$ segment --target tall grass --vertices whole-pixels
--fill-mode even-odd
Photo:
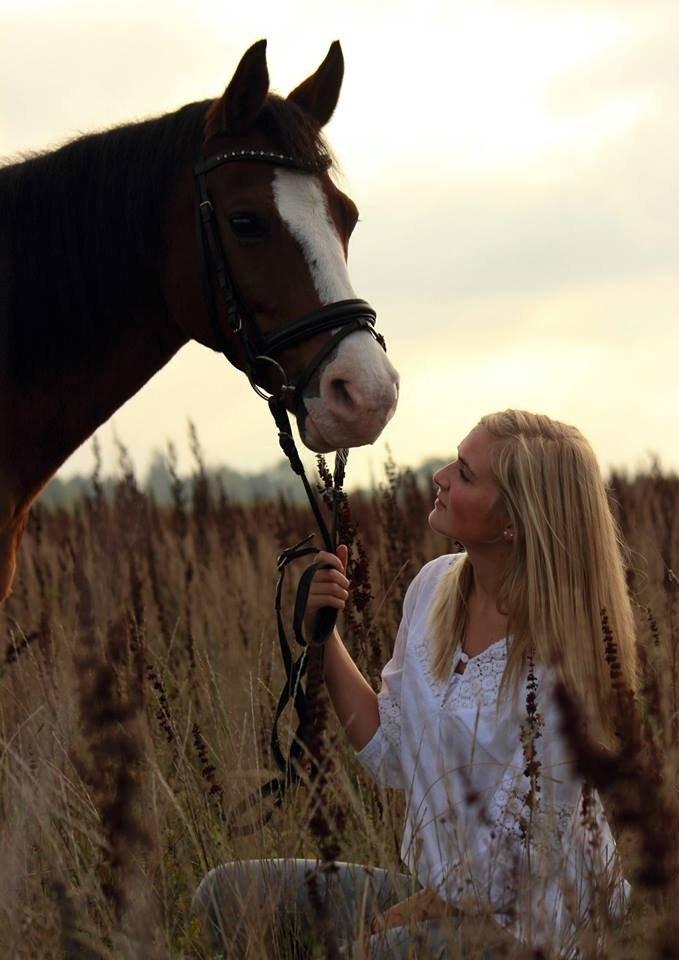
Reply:
[[[323,838],[319,833],[317,794],[303,785],[290,791],[282,810],[248,836],[230,836],[226,826],[230,811],[274,772],[267,739],[283,674],[278,658],[273,607],[276,554],[313,529],[309,511],[281,500],[243,507],[209,484],[196,439],[194,484],[188,498],[170,456],[174,501],[162,510],[140,490],[125,449],[120,448],[120,477],[112,493],[105,496],[98,467],[89,494],[69,512],[34,508],[22,549],[15,591],[1,611],[0,745],[0,956],[11,958],[208,957],[189,907],[194,889],[208,868],[232,858],[320,856],[324,845],[340,859],[397,868],[403,809],[401,796],[375,787],[361,772],[331,717],[322,744],[333,774],[324,778]],[[634,716],[637,741],[603,772],[582,734],[582,765],[597,776],[634,891],[632,910],[622,929],[607,932],[607,957],[677,957],[677,798],[679,703],[679,586],[679,481],[656,470],[637,478],[611,477],[611,499],[633,553],[628,577],[637,610],[643,682]],[[365,675],[376,685],[396,632],[405,587],[423,562],[452,548],[426,527],[432,496],[418,487],[413,476],[388,463],[379,489],[354,495],[342,515],[344,537],[351,545],[354,591],[340,627],[347,646]],[[251,956],[289,957],[285,947],[273,948],[253,929]],[[585,956],[596,955],[586,932],[582,932]],[[283,725],[289,738],[295,720],[289,715]],[[263,807],[251,811],[255,824],[263,819]],[[284,600],[290,612],[291,587]]]

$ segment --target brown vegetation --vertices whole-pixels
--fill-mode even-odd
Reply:
[[[282,501],[245,507],[211,491],[199,457],[190,503],[177,482],[173,508],[161,508],[139,490],[129,460],[121,451],[121,479],[108,497],[96,475],[92,493],[70,511],[34,509],[24,543],[14,592],[0,613],[3,646],[0,682],[0,921],[2,958],[207,957],[188,907],[197,884],[208,868],[233,857],[318,856],[329,840],[317,834],[322,821],[339,859],[397,867],[402,811],[400,797],[375,788],[361,773],[335,725],[330,721],[323,743],[334,770],[324,781],[325,810],[319,822],[314,793],[302,786],[290,792],[281,811],[252,835],[230,837],[225,825],[232,808],[273,772],[267,737],[283,674],[278,658],[273,607],[276,554],[313,529],[309,511]],[[676,957],[677,931],[677,798],[679,703],[679,588],[673,572],[679,570],[679,481],[655,470],[634,480],[613,476],[611,497],[633,555],[628,580],[637,605],[642,683],[637,706],[627,704],[618,757],[600,757],[580,732],[582,768],[601,789],[634,891],[632,908],[624,927],[607,935],[607,957]],[[363,671],[375,685],[394,639],[405,586],[424,561],[451,548],[425,525],[432,497],[389,463],[385,483],[374,492],[354,495],[343,523],[352,547],[354,594],[342,626],[345,641]],[[615,645],[604,625],[603,638],[615,674]]]

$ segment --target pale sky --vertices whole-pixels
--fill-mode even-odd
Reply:
[[[87,131],[159,114],[222,92],[246,47],[265,36],[272,87],[284,95],[318,67],[333,39],[340,39],[347,64],[342,96],[326,132],[343,169],[342,187],[357,201],[362,217],[350,246],[350,273],[356,293],[372,303],[403,383],[397,414],[374,447],[352,451],[349,470],[353,483],[380,476],[387,443],[398,463],[415,466],[427,456],[448,456],[482,414],[515,405],[574,423],[590,438],[603,466],[642,467],[655,452],[667,468],[679,469],[679,214],[679,5],[673,0],[549,0],[449,0],[256,3],[63,0],[0,0],[0,155],[47,148]],[[268,412],[239,373],[202,346],[190,343],[98,432],[108,471],[115,468],[114,431],[128,447],[142,475],[154,450],[175,442],[182,470],[190,468],[186,421],[194,420],[209,464],[225,463],[239,470],[260,470],[280,458]],[[62,467],[62,477],[91,470],[93,459],[89,441]]]

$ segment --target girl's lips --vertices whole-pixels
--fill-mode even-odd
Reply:
[[[446,509],[445,504],[441,501],[439,497],[437,496],[434,503],[435,508]]]

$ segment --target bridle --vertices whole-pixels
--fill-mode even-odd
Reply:
[[[258,380],[258,369],[268,366],[277,369],[282,381],[276,398],[284,402],[291,400],[291,409],[297,409],[302,403],[303,392],[316,371],[341,340],[359,330],[368,330],[385,350],[384,338],[374,330],[376,312],[365,300],[348,299],[325,305],[288,323],[280,330],[266,334],[260,332],[253,312],[247,308],[230,272],[222,243],[214,208],[208,193],[207,174],[226,163],[241,162],[265,163],[317,174],[325,172],[330,167],[330,161],[306,164],[282,152],[246,148],[227,151],[198,161],[194,167],[204,292],[211,327],[218,349],[228,358],[228,343],[219,320],[211,274],[220,290],[230,331],[239,338],[246,358],[248,379],[258,395],[268,400],[274,395],[264,391]],[[285,350],[326,331],[331,331],[331,337],[317,352],[298,377],[296,383],[291,382],[278,359]]]
[[[228,342],[220,322],[214,295],[213,277],[223,299],[229,331],[239,339],[245,355],[249,382],[260,397],[266,399],[278,429],[279,442],[294,472],[301,478],[326,550],[336,553],[338,516],[348,449],[337,450],[333,476],[331,529],[327,524],[310,485],[294,441],[287,409],[288,403],[295,412],[303,403],[303,391],[323,362],[344,338],[359,330],[368,330],[386,352],[385,339],[374,329],[376,312],[364,299],[348,299],[331,303],[289,322],[281,330],[266,334],[260,332],[253,312],[248,309],[230,273],[213,206],[207,190],[207,174],[229,162],[258,162],[318,174],[327,171],[330,161],[307,165],[282,152],[246,148],[228,151],[198,161],[194,167],[204,295],[216,347],[230,360]],[[305,763],[313,780],[320,768],[318,749],[323,714],[319,704],[325,644],[335,625],[338,611],[328,607],[319,611],[309,640],[304,635],[303,620],[313,574],[326,564],[313,563],[307,567],[299,582],[294,608],[293,631],[303,651],[295,661],[287,639],[281,610],[284,575],[288,564],[298,558],[314,555],[319,551],[309,544],[313,533],[280,554],[276,563],[279,571],[275,603],[279,642],[287,680],[276,706],[271,735],[271,752],[281,774],[265,783],[233,811],[228,824],[232,835],[253,832],[257,825],[234,823],[252,806],[271,796],[274,808],[279,807],[289,786],[301,780]],[[293,383],[277,358],[288,348],[327,331],[331,334]],[[278,720],[291,700],[300,718],[286,759],[278,737]],[[258,369],[268,366],[278,371],[282,381],[277,393],[265,391],[258,381]],[[259,810],[264,823],[272,816],[273,809],[266,814]],[[306,689],[301,685],[306,675]]]

